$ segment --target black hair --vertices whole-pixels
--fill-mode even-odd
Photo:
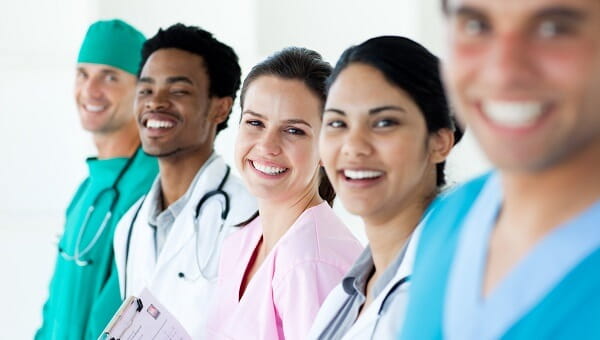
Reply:
[[[259,77],[269,75],[291,80],[298,80],[303,82],[309,90],[315,94],[321,101],[322,107],[324,107],[327,93],[326,88],[326,82],[332,71],[332,67],[328,62],[324,61],[319,53],[309,49],[297,47],[288,47],[272,55],[252,68],[243,83],[240,96],[240,103],[243,109],[245,94],[250,84]],[[322,167],[319,170],[320,181],[319,186],[319,195],[331,205],[332,205],[336,195],[334,190]]]
[[[442,83],[439,68],[439,59],[425,48],[419,44],[407,38],[396,36],[383,36],[370,39],[357,46],[353,46],[344,51],[337,63],[327,83],[327,90],[346,67],[353,63],[362,63],[373,67],[381,72],[390,84],[398,87],[407,92],[423,113],[428,132],[433,133],[443,128],[447,128],[454,132],[454,141],[455,145],[462,137],[462,131],[455,122],[455,118],[451,113]],[[436,184],[438,188],[446,184],[444,172],[445,161],[436,165]]]
[[[148,58],[157,50],[169,48],[174,48],[186,51],[201,56],[209,79],[209,96],[224,97],[230,97],[235,100],[237,92],[240,86],[241,76],[241,69],[238,61],[238,57],[231,47],[219,41],[209,32],[195,26],[188,26],[178,23],[165,29],[161,29],[144,43],[141,53],[141,61],[138,73],[139,76]],[[217,125],[216,130],[217,133],[226,128],[231,109],[226,119]]]

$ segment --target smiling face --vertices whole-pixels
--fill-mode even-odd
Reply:
[[[370,66],[358,63],[352,63],[341,72],[330,88],[323,118],[323,127],[320,137],[320,151],[322,160],[328,175],[340,199],[349,211],[366,219],[383,221],[391,218],[404,208],[416,204],[423,205],[436,189],[435,164],[444,160],[452,144],[451,133],[443,128],[446,138],[442,138],[437,134],[428,134],[424,117],[419,108],[406,92],[388,82],[380,71]],[[439,152],[441,145],[445,148],[443,152]]]
[[[256,77],[246,91],[240,126],[236,142],[235,153],[236,164],[250,192],[260,199],[282,203],[300,199],[309,195],[314,195],[318,191],[319,175],[318,137],[321,125],[320,115],[322,103],[300,80],[289,80],[268,75]]]
[[[108,65],[85,63],[79,63],[77,66],[75,88],[75,97],[82,127],[86,130],[96,134],[109,134],[117,131],[129,124],[133,123],[134,116],[132,113],[136,79],[134,75]]]
[[[143,67],[138,85],[135,107],[136,116],[144,151],[149,154],[160,157],[180,156],[190,154],[199,154],[208,155],[212,150],[216,127],[218,123],[224,120],[231,104],[231,98],[221,98],[209,97],[209,79],[201,56],[182,50],[170,48],[157,50],[148,59]]]
[[[451,97],[463,119],[471,128],[488,156],[500,169],[521,172],[534,172],[552,168],[584,150],[589,155],[600,155],[600,94],[600,2],[596,0],[450,0],[448,10],[450,33],[450,53],[444,72]]]

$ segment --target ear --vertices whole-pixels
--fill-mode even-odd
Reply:
[[[430,157],[431,161],[436,164],[445,161],[451,150],[454,144],[454,134],[449,128],[443,128],[429,135],[429,143]]]
[[[227,119],[233,104],[233,98],[227,96],[225,97],[213,97],[211,105],[212,106],[211,115],[209,118],[216,126]]]

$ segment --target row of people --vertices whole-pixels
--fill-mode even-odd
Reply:
[[[457,0],[444,3],[450,29],[450,57],[443,69],[452,101],[498,170],[435,199],[444,184],[444,161],[462,134],[454,125],[440,77],[437,58],[415,42],[401,37],[376,37],[345,51],[333,70],[315,51],[295,47],[278,52],[253,68],[242,85],[240,124],[234,160],[245,185],[229,173],[230,169],[213,150],[215,134],[225,126],[240,83],[236,53],[201,29],[175,24],[144,43],[134,108],[144,153],[157,157],[160,171],[149,192],[120,219],[113,238],[118,279],[110,258],[104,265],[104,272],[91,273],[99,262],[90,254],[105,228],[86,230],[94,214],[87,212],[63,240],[57,265],[72,276],[89,268],[88,281],[101,281],[100,294],[81,286],[70,301],[87,300],[85,319],[67,326],[58,320],[73,317],[51,295],[44,310],[59,316],[46,319],[39,338],[80,338],[99,334],[91,326],[90,320],[110,317],[98,312],[119,281],[123,298],[148,287],[182,323],[194,338],[292,339],[407,338],[596,337],[600,329],[594,321],[600,309],[596,266],[600,252],[598,225],[600,185],[584,175],[599,166],[600,120],[594,112],[593,86],[599,78],[600,39],[593,33],[600,25],[600,10],[594,0],[531,0],[524,7],[513,1],[493,4],[482,0]],[[365,251],[329,208],[336,193],[347,209],[363,218],[369,245]],[[85,183],[79,194],[91,196],[83,206],[100,206],[99,202],[120,193],[120,183],[135,162],[131,156],[113,178],[93,193]],[[104,93],[97,102],[88,90],[95,84],[81,80],[84,95],[79,107],[82,121],[100,119],[112,104]],[[105,136],[106,128],[92,131],[99,151]],[[89,60],[78,66],[90,80]],[[116,66],[116,62],[93,58],[92,63]],[[111,73],[102,65],[100,74],[109,82]],[[55,275],[51,288],[58,289],[62,277]],[[107,215],[113,229],[117,218]],[[570,47],[568,59],[560,48]],[[532,45],[531,55],[520,51]]]

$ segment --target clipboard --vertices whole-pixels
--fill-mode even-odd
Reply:
[[[165,340],[190,340],[192,339],[175,317],[150,293],[148,289],[144,289],[139,297],[131,296],[123,302],[119,309],[115,314],[102,333],[97,340],[144,340],[148,339]]]

